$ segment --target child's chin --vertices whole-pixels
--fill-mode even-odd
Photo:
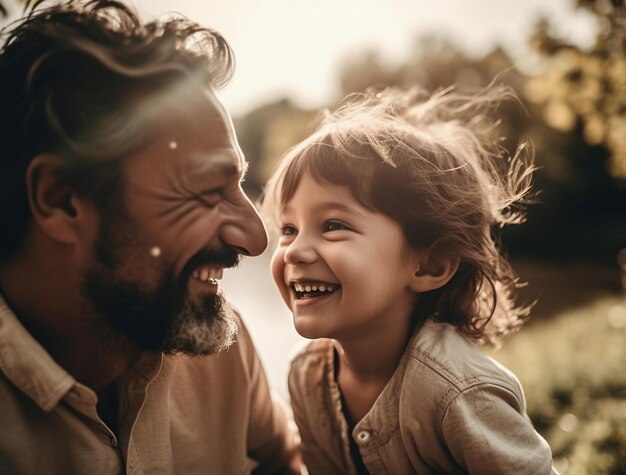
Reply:
[[[309,339],[315,339],[329,337],[317,324],[313,324],[307,317],[298,317],[294,316],[294,326],[298,334],[303,337]]]

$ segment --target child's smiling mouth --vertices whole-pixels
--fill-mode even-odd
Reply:
[[[338,284],[318,281],[298,281],[291,283],[290,287],[295,296],[296,300],[304,300],[324,296],[328,296],[334,293],[342,287]]]

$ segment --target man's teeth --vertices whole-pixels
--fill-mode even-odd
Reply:
[[[220,280],[223,276],[223,268],[209,267],[202,267],[193,271],[192,276],[194,278],[204,282]]]
[[[323,292],[333,292],[337,287],[336,285],[326,284],[310,284],[294,283],[294,289],[298,292],[312,292],[310,291],[318,292],[316,291]]]

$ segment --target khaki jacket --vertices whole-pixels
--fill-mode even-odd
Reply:
[[[91,389],[78,382],[54,361],[23,327],[0,295],[0,473],[25,475],[34,474],[249,474],[255,467],[260,473],[287,472],[287,466],[297,454],[294,438],[288,428],[284,412],[273,403],[262,367],[246,329],[242,325],[236,343],[223,353],[207,357],[144,355],[118,382],[120,398],[119,438],[99,418],[96,410],[97,396]]]
[[[519,382],[511,372],[483,353],[476,344],[449,325],[427,321],[411,339],[397,369],[369,412],[353,429],[352,434],[365,465],[371,474],[431,474],[442,473],[463,474],[520,474],[537,475],[554,473],[550,448],[544,439],[536,432],[527,416],[524,396]],[[289,378],[289,388],[295,420],[300,430],[303,458],[310,474],[356,474],[356,469],[349,456],[348,426],[341,410],[341,397],[335,377],[335,350],[332,340],[322,339],[312,342],[292,360]]]

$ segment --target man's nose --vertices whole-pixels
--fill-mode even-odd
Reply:
[[[268,237],[266,229],[256,209],[242,190],[239,203],[231,209],[232,217],[222,225],[220,234],[222,242],[234,248],[243,255],[252,256],[260,255],[266,248],[268,243]]]

